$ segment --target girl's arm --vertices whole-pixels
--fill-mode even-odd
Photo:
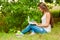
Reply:
[[[37,23],[36,22],[34,23],[38,26],[44,27],[48,27],[48,26],[50,23],[50,13],[46,13],[46,24],[43,24]]]

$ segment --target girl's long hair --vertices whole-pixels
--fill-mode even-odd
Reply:
[[[44,12],[49,12],[51,17],[50,18],[50,22],[52,28],[53,26],[53,22],[54,24],[53,18],[50,12],[49,11],[49,10],[46,5],[42,2],[41,1],[38,5],[38,7],[39,7],[44,11],[42,12],[46,11]]]

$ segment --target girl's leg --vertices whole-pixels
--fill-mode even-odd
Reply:
[[[22,30],[23,35],[24,34],[29,31],[30,31],[31,27],[30,23],[24,30]]]
[[[24,30],[21,31],[23,32],[18,32],[17,31],[16,36],[20,36],[19,35],[21,36],[25,34],[27,32],[31,30],[31,26],[33,26],[29,24]]]
[[[31,29],[35,31],[33,32],[42,33],[40,34],[46,33],[45,29],[41,27],[36,26],[32,26]]]

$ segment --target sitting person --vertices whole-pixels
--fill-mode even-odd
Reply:
[[[53,19],[47,7],[44,3],[43,4],[42,2],[38,4],[38,8],[43,14],[42,18],[40,19],[42,19],[42,23],[33,22],[33,24],[29,24],[25,29],[21,31],[19,35],[23,35],[31,30],[32,34],[39,33],[44,34],[42,33],[47,33],[51,32],[51,27],[53,26],[52,22],[53,24],[53,20],[51,19]],[[37,18],[37,20],[38,20],[38,19]],[[18,34],[17,33],[17,35],[18,35]]]

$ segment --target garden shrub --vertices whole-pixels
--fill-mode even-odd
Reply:
[[[52,14],[54,18],[56,18],[60,17],[60,6],[56,6],[51,9],[50,10],[50,11]]]
[[[3,18],[5,25],[3,26],[2,24],[2,30],[6,32],[15,32],[17,30],[21,30],[27,26],[28,25],[28,21],[26,20],[28,20],[28,16],[30,16],[31,21],[32,19],[38,22],[41,22],[41,18],[42,14],[41,13],[37,8],[37,4],[39,0],[33,1],[35,0],[21,0],[18,2],[14,3],[10,3],[6,2],[2,3],[2,7],[3,6],[1,11],[3,16],[4,16],[4,20]],[[2,17],[1,16],[1,18],[2,18]]]

